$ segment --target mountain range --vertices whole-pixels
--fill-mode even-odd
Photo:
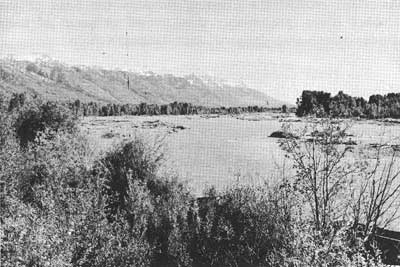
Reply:
[[[189,75],[181,77],[168,74],[161,75],[150,72],[140,73],[117,70],[109,70],[96,67],[80,66],[72,66],[50,59],[38,59],[34,61],[26,61],[10,59],[0,59],[0,91],[7,94],[26,92],[38,95],[48,100],[71,101],[78,99],[82,102],[119,103],[127,103],[136,104],[140,103],[165,104],[175,102],[185,102],[208,107],[216,107],[220,106],[231,107],[247,106],[254,105],[273,108],[280,107],[285,103],[270,97],[259,91],[243,86],[235,86],[220,82],[208,76]]]

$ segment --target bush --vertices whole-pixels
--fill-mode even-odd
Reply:
[[[12,129],[13,122],[13,118],[6,111],[6,106],[0,107],[0,129],[0,197],[0,208],[2,213],[6,206],[4,197],[17,194],[17,187],[16,178],[21,171],[22,166],[24,166],[24,162],[23,154],[21,153],[19,144]]]
[[[198,231],[192,245],[192,257],[199,266],[269,266],[283,262],[285,253],[290,253],[290,241],[293,237],[290,226],[291,221],[289,210],[282,198],[278,197],[265,188],[245,186],[237,186],[219,194],[212,190],[208,191],[205,198],[199,204],[199,214]]]
[[[346,157],[351,151],[346,139],[348,126],[340,124],[334,125],[329,119],[296,132],[289,125],[285,125],[284,131],[293,137],[285,139],[280,139],[281,148],[286,152],[286,157],[290,160],[292,168],[296,171],[296,175],[285,185],[296,198],[298,203],[304,203],[305,212],[293,222],[293,226],[297,229],[296,240],[307,240],[294,246],[297,256],[310,265],[327,266],[349,266],[357,265],[360,260],[371,261],[369,267],[379,261],[379,253],[371,244],[377,227],[386,225],[397,216],[399,210],[395,208],[400,186],[398,172],[392,171],[397,167],[395,153],[389,162],[385,163],[382,172],[380,165],[381,160],[378,153],[375,166],[368,162],[355,157]],[[362,234],[356,228],[360,222],[367,224]],[[370,259],[369,253],[375,256],[375,259]],[[385,260],[385,254],[381,259]]]
[[[72,256],[72,260],[73,266],[111,266],[149,266],[153,255],[152,248],[146,239],[144,234],[147,229],[147,221],[152,208],[148,195],[145,188],[138,184],[130,185],[129,192],[130,200],[129,207],[130,211],[136,215],[135,220],[128,223],[125,213],[115,214],[110,222],[110,216],[105,213],[106,210],[104,206],[96,206],[93,210],[97,212],[89,212],[75,229],[74,234],[75,238],[74,242],[75,244]],[[103,195],[101,199],[105,200]]]
[[[1,253],[3,266],[148,266],[152,257],[152,251],[144,233],[147,225],[144,219],[151,211],[150,196],[143,185],[130,183],[128,196],[130,200],[127,207],[132,214],[139,214],[141,219],[128,224],[126,213],[115,214],[111,222],[106,211],[107,195],[102,194],[103,184],[102,180],[91,171],[92,165],[91,154],[84,139],[80,136],[75,134],[56,134],[51,139],[47,138],[45,132],[37,136],[38,142],[22,150],[17,147],[22,159],[16,167],[15,178],[7,180],[16,193],[9,191],[2,195],[2,203],[1,216],[3,218],[1,235],[2,241]]]
[[[39,136],[40,142],[23,149],[15,142],[12,161],[1,173],[2,179],[8,189],[2,197],[2,205],[1,216],[4,220],[2,224],[2,263],[6,266],[69,266],[74,244],[74,237],[70,234],[79,221],[79,217],[91,210],[90,205],[94,203],[91,197],[94,193],[89,193],[89,174],[86,163],[89,156],[87,149],[80,136],[55,134],[51,140],[45,137],[45,132]],[[12,140],[12,136],[8,137]]]
[[[53,189],[58,189],[60,186],[70,188],[80,188],[88,185],[93,179],[88,171],[91,165],[92,155],[87,142],[83,136],[75,133],[57,133],[59,134],[50,133],[46,130],[38,135],[35,143],[22,150],[24,161],[19,174],[15,177],[18,179],[18,187],[21,199],[32,204],[39,204],[35,198],[35,194],[42,189],[48,191]]]
[[[111,217],[119,213],[124,214],[127,221],[132,227],[142,220],[141,224],[145,231],[147,240],[153,249],[154,255],[152,266],[159,266],[159,264],[175,266],[185,266],[190,264],[190,259],[185,245],[189,240],[187,217],[193,199],[184,186],[172,179],[158,177],[156,173],[161,157],[159,150],[145,145],[139,138],[122,144],[115,149],[109,152],[97,162],[97,171],[102,175],[105,182],[104,192],[107,196],[107,209]],[[140,203],[137,198],[137,194],[132,192],[139,185],[144,187],[147,208],[139,212],[132,208],[132,203]]]
[[[33,142],[39,132],[43,132],[46,128],[49,131],[47,137],[52,138],[52,134],[62,131],[68,132],[70,133],[76,131],[77,127],[76,123],[76,119],[72,114],[70,110],[56,103],[52,102],[41,103],[38,99],[24,106],[17,111],[18,113],[15,122],[16,135],[19,140],[22,147],[27,147],[29,142]]]
[[[156,172],[159,159],[154,154],[150,153],[151,149],[147,147],[140,139],[134,139],[134,140],[126,143],[122,143],[111,151],[107,152],[105,156],[96,162],[96,168],[98,172],[103,174],[106,185],[105,191],[108,194],[110,203],[108,203],[110,209],[115,213],[116,213],[118,209],[125,209],[128,193],[129,180],[144,182],[150,190],[150,192],[156,194],[156,189],[154,185],[157,184]]]
[[[60,245],[63,241],[57,232],[60,228],[56,227],[54,220],[50,221],[45,217],[38,214],[36,210],[29,205],[23,203],[17,199],[7,196],[4,200],[5,207],[2,211],[1,246],[1,258],[2,266],[43,266],[53,264],[60,266],[67,266],[68,251],[65,251],[64,248],[60,250]],[[63,232],[62,237],[68,237]]]
[[[286,152],[286,156],[290,161],[293,168],[296,172],[295,178],[292,182],[293,194],[299,195],[300,198],[311,211],[310,215],[317,231],[322,231],[329,230],[331,225],[336,221],[342,218],[346,211],[346,206],[340,203],[347,187],[354,179],[353,177],[363,170],[359,162],[350,162],[345,158],[349,152],[349,147],[345,145],[337,145],[345,143],[347,125],[334,125],[329,121],[322,121],[317,125],[306,126],[303,130],[295,132],[289,125],[284,125],[284,131],[288,138],[279,140],[281,148]]]

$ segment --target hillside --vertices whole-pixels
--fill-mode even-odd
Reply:
[[[254,105],[272,107],[280,107],[283,103],[253,89],[219,83],[210,78],[203,78],[193,75],[178,77],[171,75],[160,75],[152,73],[137,73],[115,70],[107,70],[98,68],[82,66],[69,66],[53,60],[36,60],[35,62],[0,59],[0,90],[8,94],[16,92],[28,92],[37,94],[49,100],[72,100],[79,99],[83,102],[126,103],[136,104],[142,102],[158,104],[164,104],[176,101],[191,103],[195,105],[210,106],[243,106]]]

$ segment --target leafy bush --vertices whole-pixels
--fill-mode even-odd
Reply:
[[[152,185],[156,183],[156,177],[155,173],[158,166],[158,159],[154,154],[150,153],[151,150],[142,142],[138,139],[136,139],[127,143],[122,143],[111,151],[107,152],[105,156],[97,162],[97,170],[102,173],[103,173],[107,188],[106,192],[109,196],[109,207],[116,213],[117,209],[124,209],[126,205],[125,200],[126,202],[128,191],[129,179],[145,182],[150,187],[150,191],[156,193]]]
[[[88,212],[84,207],[90,204],[90,194],[82,191],[88,191],[88,172],[85,165],[86,159],[89,158],[84,144],[79,136],[67,135],[55,135],[51,141],[43,136],[38,137],[43,139],[40,144],[32,145],[26,149],[21,149],[16,142],[13,151],[13,159],[19,159],[1,171],[2,180],[8,189],[2,197],[2,218],[4,219],[2,227],[2,263],[6,266],[69,266],[74,242],[73,237],[69,234],[78,220],[79,216]],[[79,181],[75,185],[70,181]]]
[[[104,192],[107,196],[107,208],[109,215],[114,216],[119,213],[124,214],[127,221],[132,227],[141,221],[140,225],[145,229],[146,238],[153,249],[154,255],[152,265],[156,266],[160,264],[176,266],[176,264],[185,266],[190,264],[190,259],[186,247],[189,237],[186,233],[188,232],[187,217],[193,198],[183,186],[174,180],[160,177],[156,174],[161,157],[159,150],[145,145],[139,138],[120,145],[108,153],[97,162],[97,172],[102,175],[105,182]],[[132,192],[139,185],[144,187],[147,208],[139,212],[132,208],[132,203],[141,203],[137,198],[138,194]]]
[[[22,151],[24,158],[24,163],[21,167],[21,171],[16,177],[18,180],[18,185],[21,199],[30,203],[42,205],[36,201],[35,194],[42,189],[48,191],[61,187],[78,188],[85,186],[93,180],[89,171],[91,164],[91,160],[93,156],[90,150],[89,145],[84,137],[75,133],[62,133],[54,134],[47,131],[39,133],[36,139],[36,144],[32,144]]]
[[[15,137],[15,134],[12,127],[13,123],[13,118],[6,112],[7,108],[4,104],[4,106],[0,106],[0,190],[0,206],[2,213],[6,206],[5,201],[6,196],[14,195],[18,193],[17,187],[16,178],[21,171],[21,167],[24,166],[24,158],[22,153],[21,153],[19,144]]]
[[[104,196],[99,195],[102,204],[96,206],[91,210],[97,212],[89,212],[74,229],[74,235],[76,239],[74,241],[74,249],[72,255],[72,262],[73,266],[143,266],[149,266],[153,255],[152,249],[145,236],[147,221],[152,208],[147,191],[144,186],[137,184],[129,186],[129,210],[137,215],[135,221],[127,222],[126,214],[122,213],[114,215],[111,221],[109,214],[106,214],[104,204],[106,202]]]
[[[145,221],[139,220],[129,224],[124,213],[114,214],[114,218],[111,222],[106,211],[107,195],[102,194],[103,181],[91,171],[92,165],[91,154],[81,136],[73,134],[57,134],[50,139],[45,136],[46,132],[38,136],[38,142],[25,149],[15,150],[21,154],[22,159],[16,170],[16,176],[8,181],[17,193],[8,192],[2,196],[2,207],[1,214],[3,219],[1,236],[2,240],[2,263],[6,266],[148,266],[151,259],[152,252],[144,234],[146,227]],[[129,186],[129,210],[143,218],[151,211],[148,193],[143,185],[133,184]]]
[[[60,131],[65,131],[70,133],[76,131],[77,128],[76,123],[76,119],[72,114],[70,110],[54,102],[49,102],[43,103],[37,100],[23,106],[18,111],[17,117],[15,121],[16,136],[20,141],[22,147],[27,147],[28,143],[34,141],[38,133],[42,132],[46,129],[49,131],[47,137],[51,138],[53,133]]]
[[[289,209],[283,199],[273,194],[266,188],[246,186],[237,186],[217,194],[214,190],[207,191],[207,195],[199,205],[199,214],[198,231],[192,245],[192,255],[199,266],[269,266],[283,262],[285,253],[290,253],[290,240],[293,238],[290,225],[291,221]]]

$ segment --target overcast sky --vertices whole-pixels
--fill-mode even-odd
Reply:
[[[181,75],[193,73],[211,75],[232,83],[242,82],[271,96],[294,103],[303,89],[330,91],[334,93],[341,90],[353,95],[366,96],[376,93],[400,92],[400,1],[395,0],[359,1],[308,1],[304,0],[292,1],[279,0],[239,1],[198,1],[184,0],[180,1],[88,0],[0,0],[0,57],[12,55],[16,58],[33,59],[44,54],[69,64],[95,65],[105,67]]]

